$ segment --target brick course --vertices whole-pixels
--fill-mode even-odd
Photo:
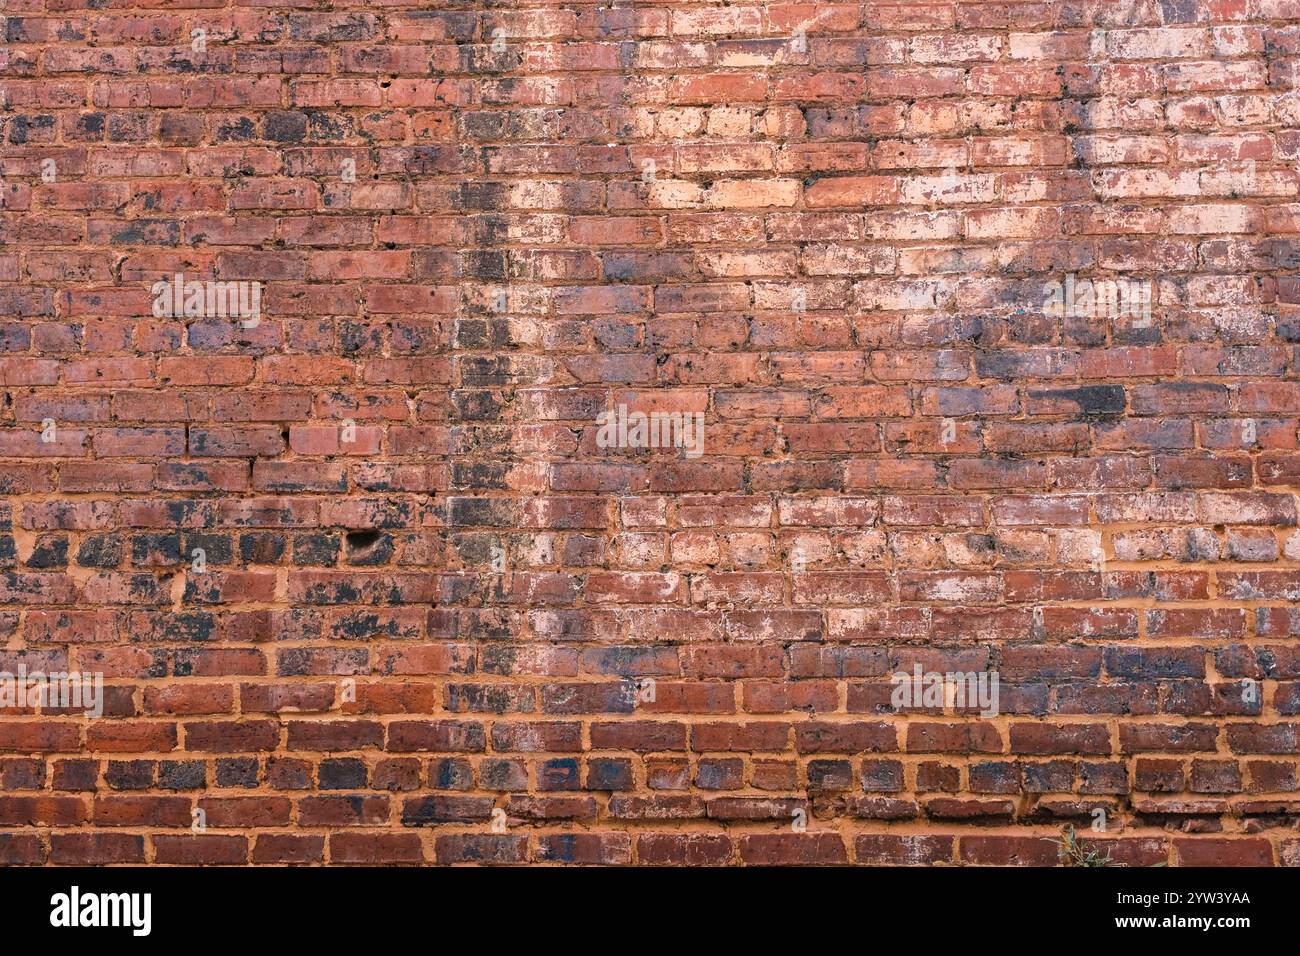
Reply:
[[[1300,487],[1300,2],[1289,0],[829,3],[556,3],[5,0],[0,78],[0,668],[103,674],[104,716],[22,705],[0,711],[0,862],[15,863],[1055,864],[1063,826],[1127,865],[1299,865]],[[891,675],[915,670],[999,675],[999,712],[894,705]],[[702,420],[703,447],[608,447],[600,416],[617,409]],[[260,294],[257,315],[159,306],[160,291],[192,282],[217,295]]]

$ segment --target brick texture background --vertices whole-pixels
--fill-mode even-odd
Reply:
[[[1073,822],[1096,847],[1129,864],[1296,864],[1300,737],[1300,449],[1300,133],[1300,1],[1172,0],[787,4],[4,0],[0,74],[0,654],[3,667],[104,673],[104,717],[25,707],[0,714],[0,860],[11,863],[1056,863],[1059,830]],[[1000,714],[893,708],[889,675],[915,668],[1000,673]],[[174,276],[264,284],[261,323],[153,315],[153,283]],[[599,447],[596,418],[614,406],[704,414],[704,454]],[[1067,277],[1150,281],[1152,321],[1049,309],[1043,290]]]

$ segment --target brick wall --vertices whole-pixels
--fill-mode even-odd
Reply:
[[[1088,847],[1130,864],[1300,863],[1295,829],[1300,699],[1300,450],[1300,176],[1300,2],[1285,0],[837,3],[436,3],[6,0],[0,63],[0,663],[20,691],[52,671],[103,679],[99,717],[66,700],[0,699],[0,858],[7,862],[1056,863],[1061,828],[1073,823]],[[962,674],[997,687],[995,707],[948,697]],[[942,696],[901,701],[902,673]]]

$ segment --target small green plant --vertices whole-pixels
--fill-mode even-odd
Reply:
[[[1073,825],[1068,825],[1063,829],[1058,856],[1064,865],[1074,867],[1096,867],[1121,866],[1124,864],[1117,863],[1108,855],[1103,857],[1100,851],[1083,843],[1078,839]]]

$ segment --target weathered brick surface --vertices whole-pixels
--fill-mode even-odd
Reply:
[[[830,3],[556,3],[5,0],[0,66],[0,666],[104,674],[104,716],[18,707],[0,712],[0,860],[7,863],[1053,864],[1067,822],[1127,864],[1295,864],[1300,742],[1300,174],[1300,4],[1289,0]],[[914,670],[1000,674],[999,713],[894,707],[890,675]],[[703,449],[604,447],[598,416],[617,408],[704,416]],[[259,286],[258,320],[154,308],[172,276]],[[1150,316],[1103,301],[1057,308],[1050,295],[1150,287]]]

